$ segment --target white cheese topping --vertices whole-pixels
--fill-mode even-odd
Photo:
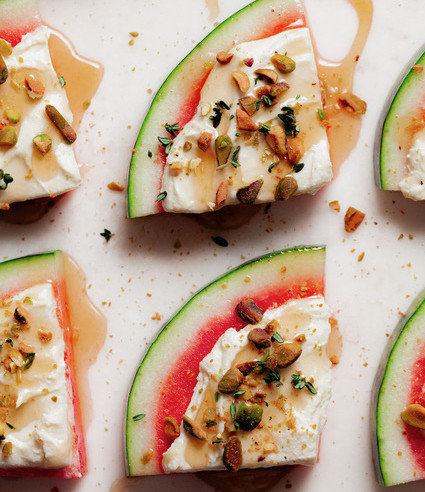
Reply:
[[[326,412],[331,394],[331,364],[326,354],[326,349],[330,332],[329,320],[331,312],[321,296],[291,301],[280,307],[266,311],[262,321],[256,327],[264,328],[270,321],[277,320],[282,328],[279,333],[284,333],[286,340],[291,341],[291,338],[304,333],[306,339],[302,346],[303,352],[299,359],[287,368],[278,370],[283,384],[272,389],[272,393],[267,395],[268,407],[264,408],[261,431],[238,432],[237,437],[242,441],[243,457],[243,467],[265,467],[289,464],[313,465],[317,460],[320,435],[326,421]],[[231,328],[227,330],[200,364],[200,371],[191,401],[185,414],[193,419],[202,402],[204,392],[213,379],[218,380],[230,368],[238,353],[250,344],[247,338],[248,334],[253,327],[250,325],[238,332]],[[185,453],[191,438],[182,427],[180,435],[163,455],[163,467],[166,472],[180,472],[192,470],[192,466],[187,462]],[[307,389],[299,390],[294,389],[291,384],[291,375],[298,371],[308,378],[313,377],[317,394],[313,395]],[[208,447],[208,465],[201,469],[224,469],[222,460],[223,448],[217,445]],[[217,415],[224,415],[234,400],[233,395],[220,394],[217,403]],[[277,410],[274,404],[279,401],[283,394],[285,405],[283,409]],[[220,421],[217,426],[218,435],[224,431],[224,422]],[[273,408],[275,412],[271,420],[266,414]],[[266,432],[267,443],[262,442],[265,434],[254,434],[257,432]],[[259,447],[259,452],[253,444],[254,440]],[[265,452],[263,446],[268,444],[269,448]],[[262,453],[263,460],[257,460]]]
[[[425,128],[416,134],[416,137],[407,157],[407,175],[400,183],[400,189],[405,197],[415,200],[425,200]]]
[[[57,162],[57,172],[50,176],[44,177],[33,169],[32,162],[33,151],[38,152],[34,147],[32,139],[37,135],[47,132],[48,119],[45,112],[45,106],[49,104],[54,105],[71,125],[73,118],[65,91],[60,85],[51,61],[48,47],[49,29],[43,26],[30,33],[25,35],[20,43],[14,47],[11,55],[4,58],[9,71],[9,78],[13,77],[13,72],[25,69],[33,69],[42,74],[45,82],[45,92],[43,97],[40,101],[30,102],[29,111],[22,115],[22,121],[16,146],[10,148],[0,147],[0,168],[11,175],[14,179],[7,189],[0,192],[0,204],[5,204],[61,194],[77,187],[81,181],[78,166],[74,154],[73,147],[63,140],[54,128],[55,135],[50,135],[54,140],[49,157],[45,156],[44,160],[53,159]],[[0,86],[0,100],[2,97],[2,86]]]
[[[165,210],[171,212],[204,212],[214,210],[218,185],[225,180],[228,184],[228,194],[226,204],[239,204],[236,195],[238,189],[262,178],[264,182],[256,201],[260,203],[274,201],[276,187],[280,179],[291,172],[299,185],[296,194],[315,193],[332,178],[332,167],[329,155],[329,147],[325,129],[321,124],[317,112],[321,105],[321,94],[314,55],[308,28],[299,28],[280,33],[271,37],[238,45],[230,51],[235,56],[228,65],[216,64],[209,75],[201,93],[199,106],[194,117],[182,130],[175,139],[164,170],[162,189],[167,192],[167,198],[162,202]],[[256,132],[238,131],[236,116],[229,120],[239,107],[238,100],[244,96],[252,96],[259,99],[255,92],[266,84],[255,75],[256,69],[275,69],[270,57],[277,52],[281,54],[287,53],[296,63],[296,69],[291,73],[279,75],[278,82],[287,82],[290,87],[278,100],[278,104],[268,107],[262,103],[251,118],[260,128],[262,124],[283,126],[277,116],[284,105],[294,109],[301,136],[305,144],[305,152],[301,159],[304,169],[294,174],[288,164],[281,163],[268,172],[269,166],[280,159],[267,144],[263,135]],[[218,170],[214,148],[216,138],[225,133],[232,139],[233,148],[227,164]],[[234,71],[243,71],[250,79],[250,90],[243,95],[231,78]],[[232,108],[223,114],[220,125],[215,129],[211,118],[216,101],[223,101]],[[198,137],[204,132],[212,134],[211,146],[206,153],[200,150],[197,144]],[[230,162],[233,152],[240,146],[238,160],[240,167],[234,168]],[[253,58],[252,67],[246,66],[243,60]],[[189,151],[182,150],[186,141],[192,145]]]
[[[0,309],[0,334],[9,328],[16,303],[21,304],[27,296],[32,301],[31,305],[24,304],[30,315],[31,329],[22,333],[18,341],[15,340],[15,346],[19,345],[19,340],[24,340],[34,348],[36,355],[30,368],[22,372],[22,380],[17,384],[17,375],[4,371],[0,371],[0,385],[10,385],[13,393],[17,397],[16,408],[10,410],[7,420],[15,429],[6,428],[6,442],[12,442],[12,453],[6,458],[0,458],[0,468],[25,467],[57,468],[72,465],[72,435],[68,417],[68,401],[66,375],[66,367],[64,357],[65,346],[62,331],[57,318],[57,307],[51,283],[44,283],[29,288],[12,297],[12,308]],[[52,333],[52,340],[48,343],[37,342],[37,333],[40,326],[46,331]]]

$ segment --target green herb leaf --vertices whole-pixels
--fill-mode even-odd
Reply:
[[[23,370],[25,370],[29,369],[32,365],[35,358],[36,353],[31,353],[27,354],[25,362],[23,366]]]
[[[299,163],[293,166],[293,171],[296,173],[300,172],[304,167],[304,163]]]
[[[218,107],[219,107],[224,110],[230,110],[230,106],[225,103],[225,102],[221,100],[215,103]]]
[[[326,118],[326,116],[322,108],[318,108],[317,111],[318,115],[321,120],[325,120]]]
[[[278,114],[278,118],[283,122],[285,129],[285,134],[288,136],[294,137],[298,134],[300,130],[296,124],[296,119],[294,111],[291,107],[285,106],[281,108],[283,113]]]
[[[268,125],[262,124],[261,128],[258,131],[264,134],[264,135],[268,135],[270,131],[270,127]]]
[[[262,98],[259,98],[256,102],[256,110],[258,111],[260,108],[262,100]]]
[[[278,372],[274,370],[270,369],[268,373],[264,378],[263,376],[263,380],[268,384],[276,383],[280,381],[280,376]]]
[[[236,115],[232,114],[229,119],[230,120],[234,119],[235,116]]]
[[[0,191],[5,190],[7,189],[8,185],[14,181],[13,177],[8,173],[6,173],[2,170],[4,169],[0,169]]]
[[[156,202],[159,202],[164,200],[167,196],[167,192],[165,191],[162,192],[157,195]]]
[[[256,361],[256,365],[259,366],[263,366],[267,363],[265,361],[259,360],[261,361]]]
[[[12,348],[14,345],[13,341],[9,336],[7,339],[6,337],[5,343],[9,343],[11,346]]]
[[[142,420],[146,415],[147,414],[139,414],[137,415],[136,415],[132,417],[133,421],[137,422],[138,421]]]
[[[272,169],[277,165],[279,164],[279,161],[276,161],[272,163],[268,168],[268,172],[271,173]]]
[[[244,390],[239,390],[234,393],[234,397],[237,397],[242,395],[246,393],[246,391]]]
[[[216,128],[218,127],[221,121],[222,116],[223,112],[222,111],[219,107],[214,107],[216,108],[213,108],[214,115],[210,115],[209,118],[212,122],[213,123],[213,127]]]
[[[263,96],[263,99],[262,97],[264,104],[265,102],[265,105],[269,107],[272,106],[273,102],[272,98],[271,98],[267,96]]]
[[[217,422],[210,420],[211,421],[207,421],[204,425],[209,428],[210,427],[216,426],[217,424]]]
[[[153,154],[152,155],[152,151],[149,150],[148,153],[148,157],[151,158],[152,158]]]
[[[238,132],[236,132],[235,135],[236,137],[240,137],[242,135]]]
[[[218,246],[223,247],[228,247],[228,242],[225,238],[218,236],[211,236],[211,238]]]
[[[297,100],[302,96],[299,94],[297,94],[296,99]]]
[[[15,427],[11,424],[7,422],[6,421],[6,425],[11,429],[15,429]]]
[[[236,421],[233,422],[236,432],[237,431],[239,431],[240,427],[238,422]]]
[[[312,383],[308,382],[306,382],[306,388],[313,394],[317,394],[317,390],[316,389],[313,385]]]
[[[64,78],[61,74],[58,74],[58,79],[61,86],[62,87],[64,87],[66,84],[66,82]]]
[[[173,142],[174,141],[167,137],[158,137],[157,136],[158,140],[164,148],[164,151],[167,156],[170,153]]]
[[[254,80],[255,85],[257,85],[257,83],[259,79],[259,77],[255,77]]]
[[[284,341],[281,336],[278,332],[274,332],[271,338],[272,341],[277,341],[279,343],[284,343]]]
[[[233,152],[231,160],[231,164],[232,164],[234,168],[236,168],[240,166],[239,161],[239,156],[240,146],[238,146],[234,152]]]
[[[215,392],[214,397],[215,401],[217,402],[218,401],[219,393],[217,392]]]
[[[100,233],[101,236],[105,238],[106,242],[110,242],[109,241],[114,234],[109,230],[105,228],[104,231],[105,232]]]
[[[225,440],[220,439],[212,441],[212,444],[221,444],[226,442]]]
[[[300,389],[306,388],[313,394],[317,394],[317,390],[316,389],[311,382],[306,381],[306,377],[296,374],[294,374],[290,377],[292,378],[291,383],[293,385],[294,389]]]
[[[177,123],[171,124],[165,123],[164,128],[165,126],[166,131],[174,137],[176,137],[178,131],[179,132],[181,128],[179,125],[179,122],[175,122]]]
[[[232,419],[234,419],[236,414],[236,407],[235,403],[231,403],[230,408],[230,414]]]

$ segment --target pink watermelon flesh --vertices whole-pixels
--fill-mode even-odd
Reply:
[[[9,42],[13,46],[19,43],[24,35],[35,30],[35,29],[41,25],[37,5],[35,0],[0,0],[0,39],[3,39]]]

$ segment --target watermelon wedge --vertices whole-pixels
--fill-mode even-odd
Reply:
[[[26,342],[34,349],[33,358],[28,368],[23,366],[20,385],[30,384],[36,379],[53,391],[46,397],[59,405],[62,397],[67,399],[66,407],[60,406],[60,413],[43,415],[37,426],[40,437],[26,447],[21,435],[28,436],[24,431],[33,424],[31,419],[21,417],[28,411],[27,407],[40,402],[46,392],[41,394],[36,391],[32,399],[26,401],[19,391],[22,386],[10,385],[12,391],[6,392],[6,397],[18,397],[18,402],[5,407],[0,404],[0,428],[3,424],[4,439],[0,441],[0,446],[3,458],[0,462],[0,476],[76,478],[80,478],[87,473],[87,464],[85,446],[73,364],[73,351],[71,326],[68,312],[63,253],[59,251],[25,257],[0,263],[0,317],[8,319],[10,328],[9,338],[5,339],[4,328],[0,334],[3,349],[0,353],[0,365],[4,373],[0,377],[0,395],[14,372],[8,374],[7,355],[12,356],[10,350],[23,350],[21,342]],[[67,466],[52,466],[48,463],[39,464],[36,453],[34,458],[26,452],[29,448],[38,446],[45,436],[49,438],[43,424],[45,418],[48,423],[51,417],[59,428],[65,428],[70,437],[65,451]],[[47,381],[43,383],[43,365],[51,356],[48,350],[63,354],[63,361],[55,357],[56,366],[62,368],[56,380],[56,372],[52,370]],[[16,311],[11,320],[11,313],[16,305],[30,326],[19,332],[19,340],[13,330],[18,326]],[[49,316],[42,316],[43,326],[38,326],[40,309],[48,309]],[[5,408],[6,418],[15,423],[14,428],[4,427]],[[6,446],[11,446],[11,454],[4,459],[4,450]],[[22,466],[9,466],[8,463],[19,463],[24,462]],[[63,427],[57,415],[64,415]],[[52,304],[47,304],[48,308],[43,308],[46,304],[46,299],[51,299]],[[60,440],[63,435],[54,435],[54,440]],[[45,460],[50,452],[44,447]],[[43,409],[50,408],[42,399]],[[23,457],[19,457],[21,448],[20,443],[24,452]],[[38,466],[30,465],[33,458]],[[45,326],[50,327],[51,331],[47,332]],[[21,423],[23,431],[19,435]]]
[[[161,190],[161,183],[166,159],[165,150],[158,145],[158,136],[164,135],[163,123],[177,120],[182,127],[193,118],[200,99],[200,92],[215,62],[216,52],[229,50],[235,41],[238,43],[266,38],[285,30],[306,25],[303,3],[299,0],[256,0],[220,24],[184,58],[176,68],[172,71],[158,91],[149,109],[136,141],[130,165],[128,184],[128,217],[139,217],[163,212],[162,204],[157,198]]]
[[[389,486],[425,478],[425,434],[423,430],[425,426],[424,416],[422,429],[405,422],[405,418],[401,418],[401,414],[411,405],[420,405],[425,408],[425,395],[423,390],[425,382],[425,289],[415,300],[391,336],[376,377],[372,402],[372,434],[374,449],[374,457],[378,478],[383,485]]]
[[[35,30],[35,29],[41,25],[36,0],[0,0],[0,39],[3,39],[11,43],[12,47],[19,43],[24,35]]]
[[[235,314],[235,305],[243,299],[252,299],[263,311],[291,300],[324,294],[325,247],[297,247],[263,256],[242,265],[216,280],[192,297],[165,326],[146,354],[133,381],[128,402],[126,428],[126,442],[127,472],[129,476],[150,475],[163,473],[161,462],[163,453],[168,449],[172,441],[164,432],[164,417],[173,417],[180,424],[184,413],[191,399],[199,371],[199,363],[211,350],[219,338],[230,326],[239,331],[247,324]]]
[[[409,64],[407,72],[403,74],[382,113],[382,123],[378,127],[378,133],[375,145],[375,176],[377,185],[384,190],[397,191],[401,190],[406,197],[416,200],[425,200],[425,187],[423,183],[425,171],[425,165],[423,155],[425,151],[425,78],[425,54],[422,47],[420,57],[418,53]]]

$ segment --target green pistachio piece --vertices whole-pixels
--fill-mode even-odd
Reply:
[[[0,55],[5,56],[10,56],[12,53],[12,48],[11,44],[7,41],[3,39],[0,39]]]
[[[5,115],[9,120],[11,123],[15,124],[19,122],[20,120],[20,114],[18,111],[9,109],[6,109],[5,111]]]
[[[235,421],[239,424],[240,429],[247,431],[251,431],[257,427],[261,421],[263,413],[262,407],[258,404],[249,405],[245,402],[242,402],[238,409],[235,417]]]
[[[76,133],[69,123],[66,120],[63,116],[54,106],[50,105],[46,105],[45,110],[47,115],[52,122],[67,142],[71,144],[75,141],[77,137]]]
[[[7,146],[11,147],[17,144],[17,136],[15,128],[11,126],[6,126],[0,129],[0,146]]]
[[[262,309],[258,307],[254,301],[250,299],[246,299],[239,302],[236,307],[236,312],[241,319],[246,322],[250,324],[256,324],[261,321],[264,313]]]
[[[207,440],[207,438],[206,434],[202,429],[202,428],[195,423],[192,419],[185,415],[183,415],[183,427],[185,431],[194,437],[200,440]]]
[[[33,141],[34,145],[43,155],[50,151],[52,146],[52,140],[50,136],[46,134],[39,134],[33,138]]]
[[[238,388],[244,381],[244,376],[241,371],[235,368],[231,368],[225,373],[221,379],[218,384],[218,389],[221,393],[228,394],[235,392]]]
[[[286,74],[294,71],[296,67],[296,62],[288,56],[280,54],[276,54],[271,57],[271,60],[276,69],[282,73]]]
[[[241,188],[237,192],[237,199],[243,204],[249,205],[254,203],[263,184],[263,180],[261,179],[255,181],[249,185]]]
[[[280,180],[276,190],[276,198],[279,200],[287,200],[297,191],[298,187],[297,180],[293,177],[288,175]]]
[[[285,343],[276,348],[276,349],[272,354],[267,357],[266,364],[267,369],[275,369],[276,367],[283,368],[287,367],[294,363],[298,359],[302,353],[302,348],[296,341],[291,343]]]
[[[234,472],[238,471],[242,465],[242,448],[241,441],[237,437],[233,436],[229,440],[226,444],[223,455],[223,464],[229,471]]]
[[[5,83],[8,77],[8,69],[2,55],[0,55],[0,85]]]
[[[230,155],[232,148],[232,141],[228,135],[222,135],[217,138],[215,142],[215,146],[217,161],[218,166],[225,165]]]

